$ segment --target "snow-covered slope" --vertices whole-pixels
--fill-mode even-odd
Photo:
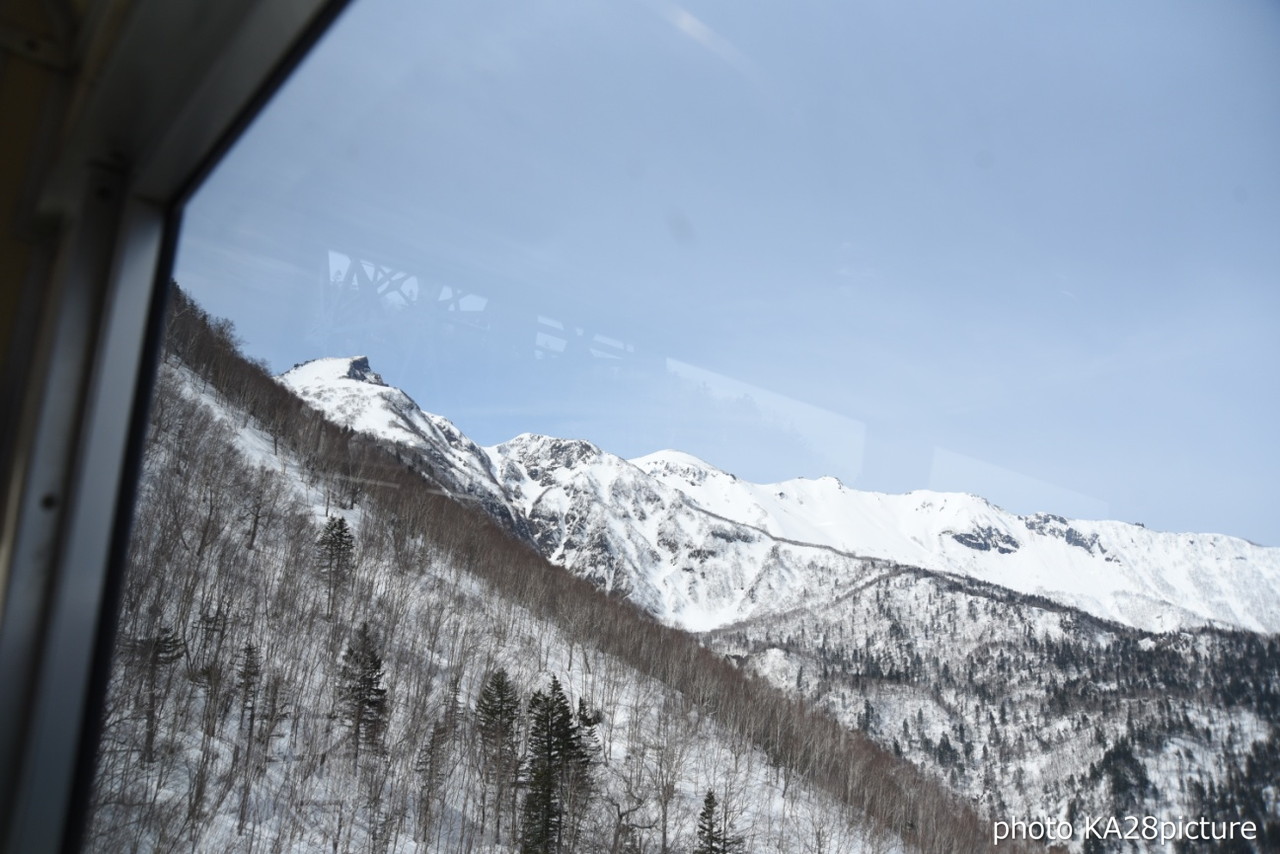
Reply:
[[[322,358],[298,365],[278,378],[283,385],[320,410],[334,423],[390,441],[433,452],[432,458],[469,484],[492,487],[494,482],[487,455],[468,439],[447,419],[425,412],[403,391],[385,384],[379,375],[370,368],[367,356],[347,358]]]
[[[1025,517],[1009,513],[974,495],[920,491],[897,495],[851,490],[834,478],[798,479],[767,485],[745,482],[681,452],[662,451],[632,461],[651,477],[684,493],[699,509],[759,528],[780,539],[811,544],[975,578],[1024,593],[1042,595],[1107,619],[1154,631],[1218,623],[1267,633],[1280,631],[1280,550],[1217,534],[1169,534],[1122,522],[1071,520],[1044,512]]]
[[[399,445],[409,452],[405,462],[422,470],[451,495],[478,504],[521,539],[531,539],[523,520],[512,514],[505,496],[495,478],[489,455],[444,418],[424,411],[402,390],[386,385],[379,374],[373,371],[366,356],[322,358],[300,364],[276,378],[287,389],[322,412],[330,421]]]
[[[611,591],[624,594],[661,620],[694,631],[704,631],[756,613],[765,601],[775,606],[801,604],[810,582],[819,575],[818,563],[826,564],[827,573],[839,571],[851,579],[865,573],[864,562],[804,546],[782,543],[762,531],[706,513],[678,489],[650,476],[635,465],[583,442],[525,434],[488,450],[516,513],[528,521],[540,550],[549,559]],[[811,563],[807,577],[800,577],[805,563]]]
[[[509,854],[521,849],[521,830],[539,819],[511,766],[494,766],[480,707],[500,672],[508,685],[510,738],[519,746],[536,738],[534,699],[541,691],[579,709],[574,800],[556,803],[562,827],[571,828],[580,851],[636,850],[691,850],[705,792],[715,789],[747,850],[793,854],[822,849],[862,854],[944,852],[940,844],[909,845],[881,819],[873,820],[792,768],[720,717],[686,699],[695,673],[720,661],[674,631],[652,635],[650,621],[577,585],[574,614],[592,616],[578,624],[552,617],[536,591],[552,589],[539,576],[563,577],[521,546],[489,551],[492,530],[481,513],[414,495],[422,483],[401,471],[396,490],[366,495],[358,506],[325,507],[347,479],[343,452],[310,440],[314,413],[298,411],[277,443],[255,417],[187,367],[167,359],[161,369],[139,491],[103,732],[83,847],[85,851],[462,852]],[[398,432],[402,423],[439,442],[429,418],[403,408],[406,398],[367,378],[333,377],[336,364],[314,365],[298,381],[360,423]],[[311,557],[330,520],[345,519],[356,556],[347,579],[331,588]],[[916,795],[913,814],[985,839],[978,817],[935,787]],[[665,651],[687,644],[684,681],[660,681],[661,654],[621,655],[602,627],[623,628]],[[353,722],[354,677],[377,699]],[[781,694],[758,690],[753,699],[784,707]],[[451,447],[440,454],[465,461],[465,452]],[[531,748],[519,774],[538,761]],[[380,422],[385,404],[401,408]]]
[[[316,360],[287,372],[280,381],[340,423],[421,450],[440,470],[436,476],[456,490],[485,498],[485,505],[509,515],[551,560],[624,594],[666,621],[697,631],[830,598],[908,566],[974,578],[1022,593],[1042,596],[1108,620],[1155,631],[1213,625],[1280,633],[1280,550],[1221,535],[1163,533],[1120,522],[1070,520],[1050,514],[1015,516],[973,495],[925,492],[891,495],[849,489],[833,478],[799,479],[766,485],[749,483],[680,452],[666,450],[627,462],[585,442],[526,434],[481,450],[446,419],[421,411],[406,394],[383,384],[364,358]]]

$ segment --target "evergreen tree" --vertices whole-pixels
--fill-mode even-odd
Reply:
[[[495,821],[495,839],[501,843],[502,817],[509,800],[513,798],[520,771],[520,735],[519,728],[520,702],[515,688],[504,669],[499,669],[488,677],[477,702],[476,711],[477,730],[487,782],[494,789]],[[510,804],[514,811],[514,799]]]
[[[723,850],[723,841],[717,818],[717,802],[713,790],[708,790],[704,799],[704,805],[699,815],[696,836],[697,843],[693,854],[721,854]]]
[[[1104,778],[1108,781],[1112,804],[1117,813],[1136,811],[1149,793],[1150,783],[1145,767],[1135,755],[1130,741],[1126,738],[1121,738],[1116,744],[1107,750],[1091,776],[1098,778]]]
[[[382,738],[387,717],[386,702],[386,689],[383,685],[382,659],[366,621],[361,626],[353,642],[348,647],[343,657],[340,670],[339,701],[342,717],[351,730],[353,749],[353,762],[357,764],[362,747],[376,753],[382,750]]]
[[[415,763],[415,770],[420,778],[418,797],[418,841],[427,841],[439,810],[436,805],[443,802],[452,735],[447,721],[443,718],[436,721],[427,740],[419,750]]]
[[[132,643],[132,652],[140,659],[145,677],[142,701],[144,712],[145,727],[141,758],[143,762],[152,762],[155,758],[155,743],[159,728],[160,711],[168,692],[169,681],[167,677],[170,667],[185,656],[186,646],[182,638],[170,627],[162,626],[155,636],[140,639]]]
[[[713,790],[708,790],[704,800],[703,808],[699,815],[696,837],[696,844],[692,854],[735,854],[743,850],[743,840],[733,835],[728,825],[727,817],[720,815],[721,807],[716,798]]]
[[[563,805],[558,777],[565,760],[563,733],[571,724],[571,713],[558,681],[554,676],[548,692],[535,691],[529,704],[529,727],[527,792],[524,801],[521,846],[521,854],[551,854],[558,852],[563,816]]]
[[[567,817],[573,827],[585,804],[582,772],[588,768],[578,723],[557,678],[552,677],[548,692],[536,691],[530,701],[527,786],[523,815],[521,854],[550,854],[564,850]]]
[[[576,712],[565,735],[565,749],[566,759],[562,777],[563,800],[565,807],[564,837],[570,851],[575,848],[582,823],[595,790],[595,772],[600,750],[595,728],[603,717],[589,710],[584,699],[580,698]]]
[[[330,618],[334,615],[338,593],[350,580],[354,572],[355,565],[354,554],[354,537],[346,520],[340,516],[331,516],[316,543],[318,571],[325,581],[328,593],[327,613]]]

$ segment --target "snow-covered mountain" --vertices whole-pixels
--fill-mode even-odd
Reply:
[[[487,454],[463,435],[447,419],[425,412],[403,391],[385,384],[380,375],[372,370],[367,357],[318,359],[296,366],[279,378],[287,388],[322,411],[332,421],[342,426],[426,451],[443,472],[452,474],[454,479],[471,486],[496,488]]]
[[[1200,610],[1183,581],[1214,572],[1232,553],[1210,539],[1198,557],[1175,538],[1124,525],[1009,515],[971,496],[858,494],[829,479],[755,486],[674,451],[626,462],[582,441],[525,435],[486,449],[381,381],[364,358],[312,361],[274,382],[212,338],[204,314],[176,309],[150,428],[94,799],[90,851],[163,848],[432,851],[513,851],[530,820],[490,763],[497,754],[477,748],[481,700],[500,668],[516,690],[517,741],[534,738],[533,692],[562,690],[586,705],[596,736],[583,741],[596,772],[571,812],[586,850],[690,850],[702,799],[712,787],[747,851],[993,851],[990,820],[999,817],[1197,816],[1247,819],[1260,829],[1251,852],[1280,850],[1280,636],[1212,627],[1207,621],[1251,616],[1236,578],[1213,578],[1218,601]],[[1153,613],[1115,607],[1148,590],[1156,612],[1197,628],[1153,633],[1132,626]],[[1274,552],[1229,543],[1262,580],[1256,599],[1273,601]],[[372,730],[353,712],[350,686],[381,666]],[[1166,564],[1190,567],[1172,581],[1117,533],[1148,540]],[[1053,580],[1054,566],[1103,579],[1125,567],[1110,589]],[[1030,580],[999,582],[1004,560],[1036,554]],[[622,594],[673,624],[702,629],[696,637],[658,624],[597,588]],[[346,520],[346,573],[330,562],[329,529]],[[1077,834],[1065,847],[1073,853],[1132,849]],[[593,583],[585,583],[542,559],[528,545]]]
[[[1214,626],[1280,633],[1280,551],[1224,535],[1163,533],[1122,522],[1072,520],[1046,513],[1020,517],[972,495],[917,491],[897,496],[849,489],[833,478],[797,479],[775,484],[752,484],[678,451],[663,451],[627,461],[583,441],[524,434],[494,447],[480,448],[443,417],[423,412],[406,394],[383,383],[364,357],[315,360],[281,375],[281,382],[335,421],[417,451],[440,483],[483,504],[522,537],[532,538],[547,558],[630,598],[665,621],[700,632],[760,616],[823,603],[909,567],[967,578],[1053,601],[1109,621],[1151,632]]]
[[[530,540],[526,524],[510,512],[510,505],[496,479],[491,457],[445,418],[423,411],[403,390],[385,384],[380,375],[372,370],[366,356],[343,358],[322,358],[301,364],[277,378],[286,388],[324,413],[333,423],[401,445],[414,454],[410,461],[453,497],[477,504],[520,538]]]
[[[741,850],[792,854],[835,850],[852,854],[951,854],[959,838],[965,851],[994,851],[978,812],[902,761],[731,667],[689,634],[665,627],[544,561],[528,545],[506,537],[474,503],[444,500],[437,485],[400,464],[450,463],[475,478],[488,458],[460,445],[400,454],[318,416],[212,335],[207,318],[177,291],[142,463],[102,732],[84,837],[85,851],[332,851],[508,854],[532,849],[572,852],[690,851],[697,845],[741,839]],[[440,442],[449,433],[348,359],[341,397],[349,420],[386,415],[381,427]],[[870,785],[865,768],[877,768],[885,779]]]

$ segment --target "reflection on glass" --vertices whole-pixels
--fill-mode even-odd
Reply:
[[[902,4],[493,3],[447,9],[368,0],[354,6],[193,199],[174,274],[180,285],[153,420],[89,841],[98,850],[743,851],[981,850],[997,841],[1093,846],[1112,815],[1194,820],[1259,852],[1280,839],[1280,814],[1265,794],[1280,768],[1275,696],[1280,688],[1280,553],[1274,526],[1277,303],[1280,112],[1267,82],[1280,77],[1280,12],[1259,2],[1226,16],[1199,6],[1031,8],[997,1],[925,10]]]

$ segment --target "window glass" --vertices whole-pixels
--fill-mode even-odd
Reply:
[[[1189,4],[1112,10],[1089,5],[1033,12],[1005,2],[938,10],[915,4],[770,4],[747,11],[730,4],[477,4],[446,10],[376,1],[357,4],[199,194],[189,210],[176,278],[214,313],[232,318],[249,351],[278,371],[317,355],[368,353],[383,376],[487,445],[526,431],[586,438],[626,458],[673,446],[756,482],[833,474],[851,486],[896,492],[919,488],[975,492],[1014,511],[1141,520],[1163,530],[1214,530],[1276,543],[1265,493],[1277,470],[1269,429],[1276,348],[1277,197],[1274,9],[1254,3],[1231,15]]]
[[[965,832],[987,841],[1036,816],[1242,817],[1280,834],[1262,779],[1280,766],[1274,699],[1280,674],[1280,531],[1273,508],[1280,268],[1280,12],[1270,3],[969,3],[487,2],[455,5],[361,0],[343,16],[189,203],[173,277],[181,288],[161,374],[99,770],[90,847],[206,845],[278,850],[734,850],[878,850],[885,843],[943,851]],[[589,747],[591,778],[560,777],[556,844],[534,833],[545,726],[560,702]],[[759,716],[798,696],[827,716],[766,731],[732,703],[765,686]],[[535,553],[571,571],[553,594],[502,574]],[[694,665],[644,664],[640,611],[689,633],[652,642]],[[886,796],[944,811],[950,829],[928,838],[920,818],[891,819]],[[814,753],[894,794],[850,794]],[[284,402],[283,387],[322,411],[338,428]]]

